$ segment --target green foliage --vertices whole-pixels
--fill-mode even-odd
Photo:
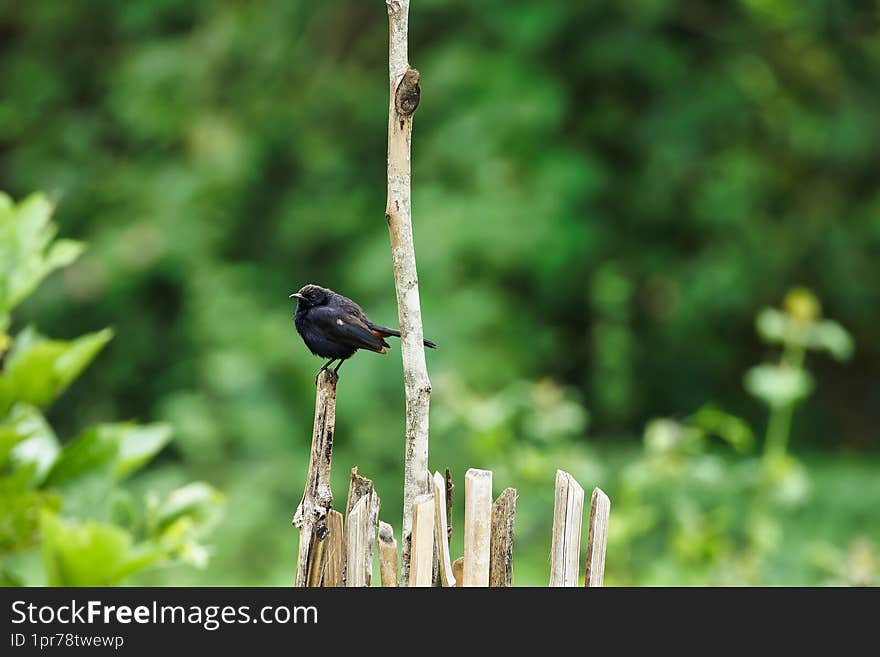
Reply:
[[[205,483],[194,483],[174,491],[161,503],[153,494],[142,511],[148,520],[137,522],[137,504],[119,483],[149,463],[171,440],[171,428],[164,424],[98,424],[67,443],[59,440],[43,413],[99,354],[113,336],[109,328],[67,341],[49,340],[28,327],[9,339],[0,377],[0,535],[0,554],[4,559],[3,585],[34,583],[69,586],[102,586],[119,584],[152,565],[180,560],[204,566],[207,554],[199,538],[214,519],[221,497]],[[49,220],[52,207],[38,194],[16,205],[0,194],[0,222],[10,241],[2,243],[13,259],[14,268],[0,271],[0,289],[4,290],[2,311],[9,313],[53,269],[69,262],[82,247],[69,242],[53,242],[56,229]],[[9,567],[37,548],[42,550],[45,578],[33,580]]]
[[[7,555],[13,552],[27,549],[39,542],[39,515],[41,511],[58,509],[61,504],[61,497],[52,491],[31,488],[28,470],[21,470],[18,475],[0,477],[0,497],[3,503],[2,525],[0,525],[0,552]]]
[[[751,580],[738,558],[745,544],[742,523],[731,501],[748,494],[753,480],[748,469],[715,450],[708,449],[704,433],[689,421],[683,423],[670,419],[655,419],[645,427],[643,453],[628,463],[621,473],[619,486],[614,499],[614,522],[610,525],[609,554],[621,554],[621,560],[613,566],[612,572],[620,581],[652,584],[703,585],[745,583]],[[648,558],[648,553],[654,551],[654,558]]]

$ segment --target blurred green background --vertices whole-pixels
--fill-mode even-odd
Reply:
[[[514,582],[546,584],[555,468],[567,469],[588,491],[599,484],[612,498],[607,584],[855,584],[880,582],[880,122],[880,15],[876,4],[839,0],[632,0],[613,2],[412,0],[409,59],[423,76],[413,141],[414,228],[425,333],[441,347],[427,356],[432,383],[431,466],[451,469],[459,488],[452,552],[460,555],[463,476],[468,466],[494,469],[496,495],[507,485],[519,488]],[[287,585],[293,580],[297,537],[289,523],[302,492],[312,424],[314,359],[294,331],[289,293],[312,281],[356,299],[376,322],[394,324],[397,314],[384,206],[387,115],[387,18],[383,2],[112,0],[0,2],[0,187],[17,202],[38,189],[54,200],[60,235],[87,242],[85,254],[46,280],[14,313],[9,336],[32,324],[53,338],[68,339],[112,325],[116,336],[80,378],[45,411],[62,445],[95,422],[135,420],[170,424],[175,438],[126,485],[132,499],[165,494],[195,479],[224,494],[226,508],[204,539],[210,559],[159,559],[123,581],[138,584]],[[387,358],[361,353],[341,371],[334,462],[334,493],[341,506],[351,466],[376,481],[385,520],[400,527],[404,422],[400,351],[396,344]],[[0,555],[24,583],[45,582],[38,532],[27,546]]]

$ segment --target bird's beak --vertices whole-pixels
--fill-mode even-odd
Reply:
[[[299,293],[294,293],[290,295],[289,294],[289,298],[295,298],[301,300],[305,297]]]

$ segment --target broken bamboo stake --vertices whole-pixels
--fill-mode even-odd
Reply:
[[[551,571],[549,587],[569,587],[578,585],[580,539],[582,523],[584,491],[571,475],[561,470],[556,471],[554,515],[551,551]]]
[[[330,476],[335,419],[337,374],[326,370],[319,374],[316,385],[316,399],[312,441],[307,478],[302,500],[298,506],[292,522],[300,531],[296,572],[294,585],[300,587],[307,586],[309,582],[319,581],[324,566],[313,557],[324,557],[324,549],[316,549],[318,541],[322,541],[328,536],[327,515],[332,506],[332,494],[330,486]]]
[[[359,531],[363,533],[361,547],[357,557],[361,562],[356,567],[358,571],[364,573],[365,584],[355,584],[355,586],[371,586],[371,580],[373,549],[378,527],[378,515],[380,504],[380,500],[375,490],[373,482],[358,473],[358,468],[354,467],[351,471],[347,503],[347,513],[351,514],[355,507],[361,500],[365,500],[365,516],[362,521],[362,527],[353,527],[347,523],[348,530],[346,536],[350,535],[352,531]],[[347,584],[348,570],[351,564],[347,556],[343,569],[343,579]]]
[[[489,587],[510,587],[512,583],[513,550],[515,511],[517,493],[515,488],[506,488],[492,506],[492,516]]]
[[[463,587],[485,587],[489,585],[492,499],[492,471],[470,468],[465,475],[465,512],[464,545]]]
[[[592,492],[591,501],[586,561],[585,587],[599,587],[603,586],[608,526],[610,511],[610,498],[597,486]]]
[[[346,519],[345,546],[346,558],[344,583],[346,587],[362,587],[369,586],[369,568],[365,558],[367,550],[367,542],[373,542],[368,536],[369,513],[368,504],[369,498],[365,496],[359,499]]]
[[[401,530],[402,554],[401,585],[406,586],[409,579],[413,503],[417,497],[429,493],[431,487],[425,476],[428,469],[429,401],[431,390],[425,358],[417,272],[413,238],[411,198],[411,170],[410,161],[413,115],[420,100],[419,73],[408,64],[408,16],[410,0],[386,0],[389,23],[389,69],[390,91],[387,160],[387,198],[385,215],[389,229],[401,338],[401,347],[404,375],[406,412],[403,523]]]
[[[435,472],[433,479],[434,489],[434,510],[435,532],[435,543],[438,549],[438,554],[440,578],[443,587],[454,587],[456,583],[452,570],[449,548],[447,514],[446,489],[446,480],[439,472]]]
[[[327,517],[327,524],[329,533],[325,541],[325,560],[323,581],[321,585],[325,587],[343,587],[343,573],[345,558],[345,550],[343,524],[343,517],[341,513],[335,510],[330,510]]]
[[[414,587],[429,587],[433,585],[434,528],[434,513],[435,503],[431,496],[426,495],[418,497],[413,507],[412,545],[410,579],[409,586]]]
[[[398,557],[397,550],[397,544],[394,538],[392,526],[386,522],[380,521],[378,535],[380,575],[382,587],[398,587],[397,572]]]

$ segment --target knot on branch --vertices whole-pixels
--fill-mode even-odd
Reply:
[[[420,100],[420,74],[417,69],[408,68],[397,87],[395,94],[395,106],[396,112],[401,119],[412,115],[418,107]]]

